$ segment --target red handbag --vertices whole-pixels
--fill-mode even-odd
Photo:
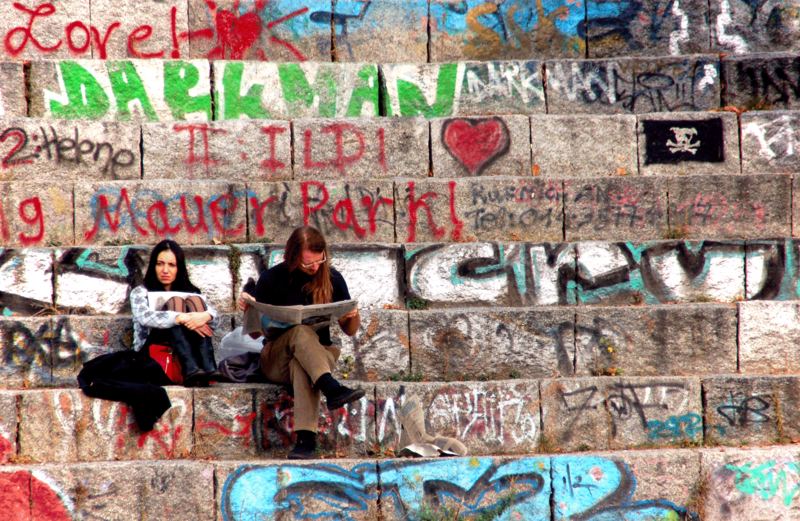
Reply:
[[[159,364],[168,378],[175,384],[183,384],[182,369],[177,359],[173,354],[170,346],[155,344],[149,344],[149,356]]]

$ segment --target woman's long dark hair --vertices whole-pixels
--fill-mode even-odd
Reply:
[[[302,260],[302,250],[307,249],[315,253],[325,253],[326,261],[319,268],[310,281],[304,288],[312,297],[313,304],[328,303],[332,301],[332,288],[330,266],[330,257],[325,239],[321,232],[312,226],[304,226],[295,229],[287,241],[284,256],[289,271],[294,271],[300,268]]]
[[[174,240],[164,239],[153,247],[144,279],[144,286],[149,291],[164,291],[164,285],[158,280],[156,272],[156,263],[159,254],[164,251],[170,251],[175,255],[177,267],[177,273],[175,281],[171,285],[170,291],[176,291],[196,293],[200,293],[200,291],[190,280],[186,266],[185,255],[181,247]]]

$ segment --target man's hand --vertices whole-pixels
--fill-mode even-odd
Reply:
[[[239,310],[244,312],[248,309],[249,305],[247,301],[255,299],[250,294],[245,292],[241,292],[237,300],[237,305]]]
[[[346,335],[350,336],[354,336],[360,326],[360,316],[357,308],[339,317],[338,322],[341,328]]]

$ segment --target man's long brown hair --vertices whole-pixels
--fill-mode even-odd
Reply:
[[[312,295],[313,304],[329,303],[332,299],[332,288],[330,266],[330,257],[325,239],[321,232],[312,226],[304,226],[295,229],[287,241],[284,255],[284,259],[290,272],[300,269],[302,261],[302,250],[307,249],[315,253],[325,253],[326,261],[319,268],[310,282],[305,285],[303,289]]]

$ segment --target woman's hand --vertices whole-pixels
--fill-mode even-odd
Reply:
[[[195,332],[204,337],[209,337],[213,335],[213,332],[208,324],[208,322],[212,319],[211,314],[205,311],[198,312],[182,313],[177,316],[176,320],[176,324],[183,326],[190,330]]]

